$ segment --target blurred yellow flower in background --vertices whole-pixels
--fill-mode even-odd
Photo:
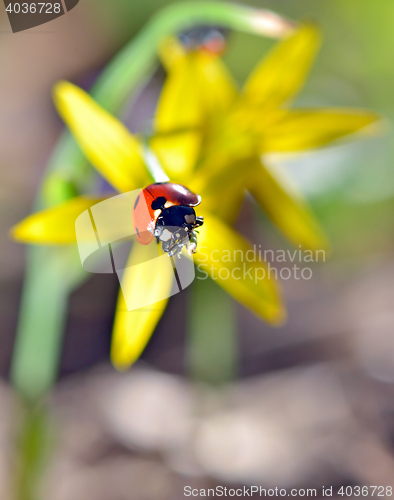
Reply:
[[[320,44],[319,30],[313,25],[303,25],[284,41],[278,43],[270,53],[258,64],[240,91],[219,57],[206,51],[185,51],[173,37],[162,44],[161,55],[168,74],[158,106],[155,123],[157,135],[149,143],[171,177],[176,180],[188,174],[190,188],[200,193],[203,199],[202,207],[231,221],[236,217],[246,189],[280,229],[295,244],[310,249],[324,248],[328,242],[305,201],[282,171],[277,172],[264,163],[265,153],[295,153],[326,145],[337,139],[356,132],[380,119],[372,112],[352,109],[334,108],[308,109],[287,107],[300,91],[312,64]],[[178,129],[179,133],[172,152],[164,133]]]
[[[240,303],[268,322],[278,325],[286,316],[277,284],[266,273],[263,279],[257,281],[247,275],[243,280],[236,280],[232,271],[242,264],[240,256],[229,262],[212,259],[212,250],[218,250],[220,255],[227,251],[236,256],[253,250],[251,244],[232,227],[247,191],[251,194],[282,232],[294,243],[309,249],[320,249],[326,247],[326,239],[305,200],[275,171],[264,164],[264,154],[270,152],[295,152],[317,147],[354,132],[378,120],[378,116],[372,113],[345,109],[289,109],[285,107],[301,88],[319,46],[319,32],[314,26],[304,25],[277,45],[253,72],[242,89],[238,89],[218,55],[199,50],[187,51],[174,39],[167,40],[162,46],[161,57],[168,74],[164,84],[156,111],[152,136],[146,139],[130,134],[126,128],[78,87],[66,82],[58,83],[54,92],[56,106],[88,160],[109,183],[121,193],[140,188],[154,181],[149,168],[149,150],[154,152],[170,180],[184,185],[203,196],[198,215],[204,215],[204,226],[200,228],[199,247],[205,247],[204,258],[197,252],[194,261],[219,277],[217,282]],[[77,196],[62,204],[30,216],[12,230],[13,238],[27,243],[42,244],[75,244],[75,220],[84,210],[101,201],[103,197]],[[115,318],[111,356],[117,368],[127,368],[140,356],[167,304],[166,299],[155,305],[128,312],[120,291]],[[170,288],[172,277],[164,270],[154,276],[140,276],[138,280],[128,282],[126,272],[122,286],[129,297],[154,294],[157,287]],[[128,266],[138,261],[145,248],[135,243],[130,254]],[[264,268],[265,264],[257,259],[249,264],[253,268]],[[220,269],[227,269],[227,279],[220,279]]]

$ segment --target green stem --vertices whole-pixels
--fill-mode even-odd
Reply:
[[[251,8],[247,6],[229,3],[222,1],[186,1],[167,6],[154,15],[141,32],[114,57],[104,70],[91,90],[91,94],[104,108],[113,113],[117,113],[135,90],[139,87],[152,72],[157,62],[157,49],[163,38],[193,26],[203,24],[215,24],[234,30],[242,31],[254,34],[279,38],[289,33],[294,27],[294,23],[267,10]],[[74,177],[79,178],[84,169],[80,167],[83,157],[70,133],[65,131],[50,161],[49,169],[56,169]]]
[[[92,95],[104,106],[109,108],[113,111],[119,109],[129,94],[141,81],[141,75],[148,74],[157,57],[157,49],[160,43],[164,38],[182,30],[201,24],[216,24],[230,29],[274,37],[283,36],[295,27],[293,23],[266,10],[254,9],[247,6],[219,1],[184,1],[186,2],[172,4],[166,7],[153,16],[144,29],[135,38],[132,43],[126,46],[108,66],[92,90]]]
[[[234,305],[230,298],[213,280],[209,279],[203,281],[196,279],[192,286],[188,314],[188,319],[186,343],[186,367],[192,379],[209,384],[216,385],[227,383],[235,379],[237,370],[238,358],[236,319]]]
[[[70,291],[87,276],[80,263],[76,248],[70,248],[32,247],[28,253],[27,270],[22,298],[20,319],[11,369],[11,379],[15,389],[29,401],[33,402],[40,399],[51,387],[57,376],[61,349],[61,339],[59,334],[63,331],[67,315],[67,304]]]
[[[45,468],[50,452],[52,438],[51,425],[44,405],[33,404],[35,405],[26,404],[23,409],[17,416],[18,424],[16,445],[18,453],[18,459],[12,485],[13,489],[13,498],[20,500],[38,500],[40,497],[42,473]]]

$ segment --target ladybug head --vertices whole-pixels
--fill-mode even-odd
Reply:
[[[161,243],[164,251],[171,255],[179,255],[182,249],[185,245],[189,254],[194,253],[197,245],[196,235],[194,229],[202,225],[203,221],[202,217],[196,217],[193,207],[181,205],[178,205],[163,209],[157,220],[154,234]]]

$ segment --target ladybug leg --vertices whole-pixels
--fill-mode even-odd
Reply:
[[[199,227],[203,225],[204,221],[204,220],[202,216],[198,216],[197,218],[196,216],[196,219],[194,227]]]
[[[187,244],[186,245],[186,249],[189,255],[191,256],[196,252],[197,244],[197,237],[195,232],[194,230],[189,233],[189,240]]]
[[[154,236],[158,239],[160,239],[160,235],[161,236],[163,231],[163,227],[161,226],[156,226],[154,232]]]

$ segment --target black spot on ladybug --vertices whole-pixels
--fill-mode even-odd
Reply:
[[[138,228],[136,228],[136,232],[138,237],[140,236]]]
[[[163,209],[166,202],[167,201],[165,197],[161,196],[163,197],[159,197],[152,202],[151,207],[154,210]]]
[[[140,195],[139,194],[135,201],[134,208],[135,210],[138,204],[140,199]]]

